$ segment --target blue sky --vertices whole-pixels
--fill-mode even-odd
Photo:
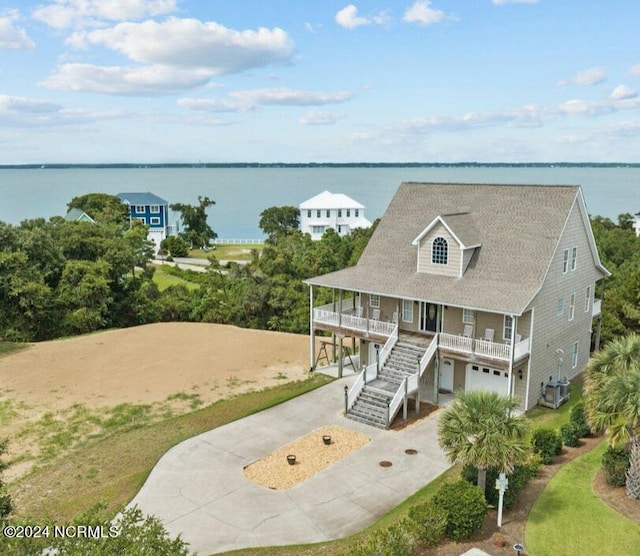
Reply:
[[[0,164],[21,163],[162,162],[269,162],[542,161],[640,161],[640,2],[629,0],[373,0],[357,2],[317,0],[0,0]]]

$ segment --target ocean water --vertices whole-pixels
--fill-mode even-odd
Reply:
[[[349,195],[365,206],[365,215],[372,221],[382,215],[400,183],[404,181],[467,183],[487,183],[581,185],[590,214],[606,216],[614,219],[622,212],[640,212],[640,168],[547,167],[539,168],[515,167],[434,167],[422,168],[400,167],[386,168],[268,167],[264,168],[138,168],[0,169],[0,221],[16,224],[25,219],[66,214],[67,204],[73,197],[94,192],[115,194],[121,192],[150,191],[172,203],[197,204],[197,196],[208,196],[217,203],[208,210],[208,221],[221,239],[258,239],[263,236],[258,226],[260,212],[272,206],[296,205],[325,190]]]

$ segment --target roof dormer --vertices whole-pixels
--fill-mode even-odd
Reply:
[[[467,268],[476,249],[481,246],[479,234],[472,216],[468,211],[459,213],[439,215],[413,240],[412,244],[418,246],[417,259],[417,272],[442,275],[454,277],[462,277]]]

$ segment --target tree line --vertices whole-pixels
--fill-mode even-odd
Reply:
[[[153,244],[147,241],[147,227],[129,220],[127,207],[115,196],[97,193],[74,198],[67,207],[85,210],[96,222],[68,222],[62,217],[26,220],[16,226],[0,222],[0,337],[12,341],[37,341],[107,329],[166,321],[210,322],[304,334],[308,333],[309,312],[308,289],[302,280],[356,264],[375,227],[355,230],[350,236],[342,237],[329,228],[319,242],[299,230],[299,209],[291,206],[266,208],[260,215],[259,227],[267,236],[264,249],[252,252],[252,259],[245,265],[231,263],[223,268],[214,257],[205,273],[172,270],[199,287],[191,288],[179,284],[160,291],[154,281]],[[604,343],[630,332],[640,332],[640,239],[635,236],[632,215],[623,213],[616,221],[598,216],[590,219],[603,264],[612,272],[604,290],[602,339]],[[199,196],[197,206],[180,204],[171,207],[181,212],[185,226],[179,242],[182,247],[206,245],[216,235],[208,224],[206,211],[215,201]],[[318,289],[317,303],[330,303],[331,292]]]

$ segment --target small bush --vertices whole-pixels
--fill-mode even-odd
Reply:
[[[580,440],[581,436],[579,426],[572,422],[562,425],[560,430],[561,434],[562,441],[565,446],[572,447],[578,447],[580,444]]]
[[[532,437],[532,445],[534,453],[538,454],[542,457],[542,461],[545,465],[550,464],[554,456],[561,454],[562,448],[562,440],[561,435],[556,431],[545,427],[534,430]]]
[[[444,538],[446,532],[447,520],[447,511],[443,508],[434,504],[432,500],[426,502],[412,507],[409,512],[409,518],[413,520],[418,526],[418,537],[422,544],[430,547],[438,545]]]
[[[435,505],[444,509],[447,513],[447,522],[446,535],[453,540],[460,540],[468,538],[479,529],[483,524],[487,508],[487,504],[480,488],[462,479],[457,481],[445,484],[434,496],[432,500]]]
[[[608,447],[603,456],[601,461],[605,472],[605,479],[608,485],[614,487],[620,487],[625,485],[626,481],[626,473],[630,464],[630,453],[624,448],[612,447]]]
[[[189,252],[189,246],[185,240],[178,236],[170,236],[161,241],[160,247],[168,252],[171,257],[184,257],[188,256]]]
[[[397,523],[381,530],[376,531],[368,541],[355,543],[346,554],[349,556],[410,556],[417,544],[418,532],[418,526],[412,519],[403,519]]]
[[[578,402],[571,408],[570,413],[570,423],[574,425],[576,428],[580,438],[587,436],[592,433],[591,432],[586,416],[585,402]]]

